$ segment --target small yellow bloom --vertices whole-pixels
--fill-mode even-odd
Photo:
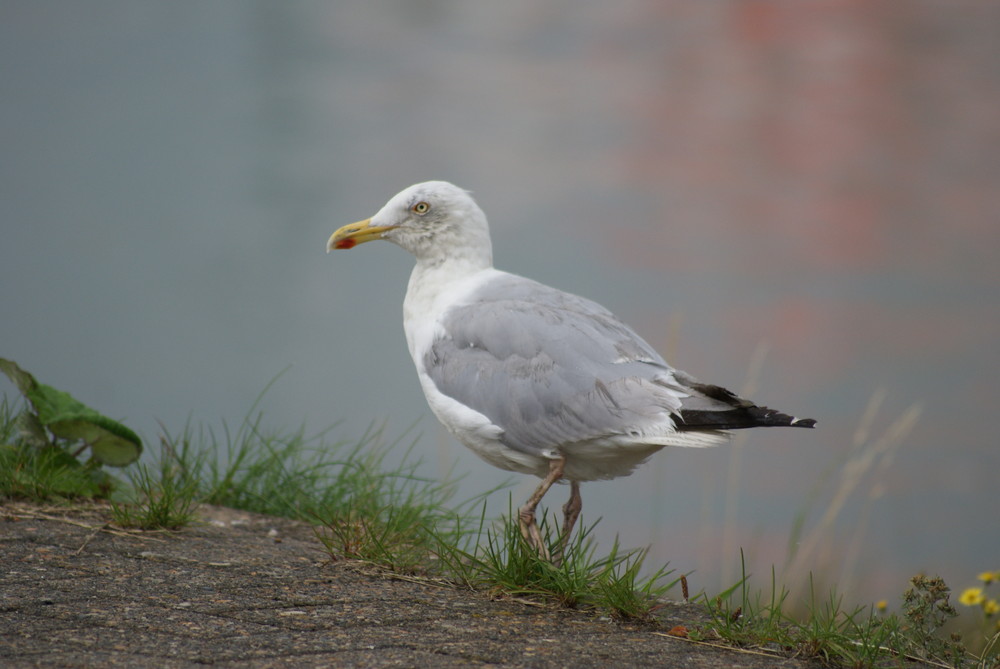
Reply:
[[[987,571],[979,574],[977,578],[985,584],[989,584],[995,581],[1000,580],[1000,572],[993,572]]]
[[[990,599],[982,602],[982,606],[984,614],[989,617],[998,613],[1000,613],[1000,603],[996,600]]]
[[[880,612],[886,612],[888,604],[887,600],[883,599],[875,603],[875,608]]]
[[[960,603],[967,606],[973,606],[980,605],[986,599],[981,588],[969,588],[964,590],[959,599]]]

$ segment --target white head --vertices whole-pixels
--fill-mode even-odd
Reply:
[[[349,249],[360,243],[380,239],[393,242],[416,256],[419,264],[440,264],[453,259],[488,267],[492,265],[492,252],[486,216],[467,191],[445,181],[429,181],[410,186],[393,197],[372,217],[340,228],[329,239],[326,250]]]

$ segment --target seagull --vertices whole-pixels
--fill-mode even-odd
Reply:
[[[672,368],[646,341],[599,303],[493,268],[491,240],[486,216],[468,192],[446,181],[430,181],[410,186],[390,199],[373,217],[338,228],[327,241],[327,252],[381,239],[395,243],[416,257],[403,304],[405,337],[429,408],[455,438],[493,466],[543,479],[518,513],[520,531],[526,542],[541,556],[558,564],[582,507],[580,482],[625,477],[662,447],[709,447],[725,442],[733,429],[780,426],[813,428],[814,419],[797,418],[753,403],[719,386],[702,383],[683,371]],[[534,520],[536,508],[552,485],[565,480],[571,484],[554,561]]]

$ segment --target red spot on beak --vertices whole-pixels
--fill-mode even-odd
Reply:
[[[336,242],[334,245],[336,249],[349,249],[354,247],[357,243],[354,239],[350,238],[346,238]]]

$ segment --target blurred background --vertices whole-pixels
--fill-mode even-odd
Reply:
[[[390,439],[410,430],[430,475],[462,474],[461,499],[507,479],[443,433],[426,407],[405,346],[400,309],[412,258],[388,243],[325,255],[325,240],[336,227],[371,215],[393,194],[414,182],[445,178],[473,191],[491,221],[497,266],[597,300],[619,314],[681,369],[793,414],[818,418],[818,430],[753,431],[721,449],[662,452],[630,479],[584,485],[584,518],[605,550],[617,534],[625,546],[652,545],[652,561],[690,573],[693,590],[727,588],[739,577],[741,547],[759,585],[766,585],[772,564],[791,581],[811,570],[854,601],[895,600],[918,570],[941,575],[958,590],[983,570],[1000,568],[1000,449],[992,419],[1000,359],[1000,7],[992,2],[757,2],[380,0],[372,2],[2,1],[0,14],[0,354],[156,442],[161,426],[239,424],[259,394],[280,374],[261,404],[268,427],[319,431],[337,422],[333,436],[350,440],[382,421]],[[514,475],[515,485],[489,501],[494,516],[526,497],[537,481]],[[545,499],[555,511],[568,492],[560,486]]]

